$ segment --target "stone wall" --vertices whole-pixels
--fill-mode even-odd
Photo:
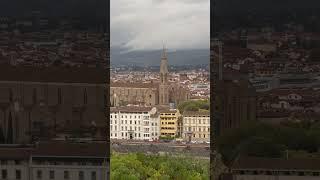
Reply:
[[[208,158],[210,157],[210,150],[209,146],[195,146],[189,145],[191,146],[185,145],[164,144],[163,143],[159,144],[150,144],[152,143],[146,144],[132,144],[116,143],[112,143],[111,147],[112,151],[118,152],[120,153],[139,152],[149,154],[157,154],[161,155],[165,154],[172,155],[187,155]]]

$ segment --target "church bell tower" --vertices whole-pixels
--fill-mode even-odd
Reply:
[[[163,47],[162,58],[161,56],[160,73],[160,77],[159,94],[159,104],[162,105],[169,105],[169,87],[168,78],[169,74],[168,69],[168,63],[166,51],[165,47]]]

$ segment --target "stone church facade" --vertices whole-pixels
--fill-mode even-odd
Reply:
[[[189,94],[188,90],[184,87],[176,83],[170,83],[169,80],[168,62],[167,55],[165,49],[164,49],[162,54],[160,66],[160,81],[151,83],[111,83],[110,88],[110,100],[111,106],[115,107],[120,106],[124,106],[129,104],[145,106],[166,105],[173,103],[177,105],[181,102],[189,99]]]
[[[0,141],[7,143],[28,143],[35,139],[48,139],[56,137],[59,133],[66,134],[71,134],[75,131],[83,131],[87,130],[89,134],[92,133],[92,137],[102,139],[106,136],[106,124],[105,120],[106,104],[106,84],[103,71],[98,71],[94,69],[70,68],[41,68],[1,66],[0,75]]]

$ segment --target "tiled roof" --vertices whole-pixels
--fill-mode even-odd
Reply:
[[[92,84],[99,83],[107,83],[107,76],[105,70],[99,70],[95,68],[84,68],[86,67],[78,68],[56,67],[45,68],[37,67],[13,66],[1,64],[0,69],[0,81],[14,81],[37,82],[49,82],[72,83],[94,83]]]
[[[126,83],[116,82],[112,82],[110,86],[111,88],[114,87],[122,87],[137,88],[158,88],[158,84],[154,83]]]
[[[106,157],[109,150],[108,145],[105,143],[77,143],[57,142],[49,142],[47,143],[41,143],[36,147],[32,153],[33,158],[34,157],[45,156],[57,156],[66,157],[75,156],[96,157]]]
[[[111,107],[110,110],[112,112],[120,112],[118,111],[123,112],[146,112],[151,111],[152,107],[148,107],[134,106],[125,106],[121,107]]]
[[[25,148],[15,147],[0,147],[0,159],[3,160],[23,160],[28,159],[31,153],[32,149],[33,148],[23,147]]]

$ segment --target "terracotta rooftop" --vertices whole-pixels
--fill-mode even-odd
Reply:
[[[123,87],[138,88],[158,88],[158,84],[154,83],[126,83],[116,82],[112,82],[110,86],[111,87]]]
[[[34,157],[45,156],[51,156],[68,157],[73,156],[73,157],[77,156],[90,157],[106,157],[109,150],[108,145],[105,143],[77,143],[57,142],[49,142],[47,143],[41,143],[36,147],[32,153],[33,158]]]
[[[22,160],[27,159],[31,156],[36,157],[48,157],[52,156],[59,157],[90,157],[95,158],[97,157],[102,158],[107,156],[109,149],[106,143],[82,143],[60,142],[51,142],[41,143],[35,146],[31,145],[25,147],[11,146],[0,146],[0,159],[5,160]]]
[[[27,147],[22,147],[24,148],[18,147],[0,147],[0,159],[3,160],[23,160],[28,159],[31,153],[32,149],[33,148]]]
[[[37,67],[17,66],[13,66],[1,64],[0,69],[0,81],[13,81],[36,82],[49,82],[72,83],[92,83],[94,84],[107,83],[107,75],[103,70],[99,70],[95,68],[77,68],[57,67],[43,68]]]
[[[118,111],[123,112],[146,112],[151,111],[152,107],[148,107],[132,106],[125,106],[121,107],[112,107],[110,108],[110,112],[120,112]]]

